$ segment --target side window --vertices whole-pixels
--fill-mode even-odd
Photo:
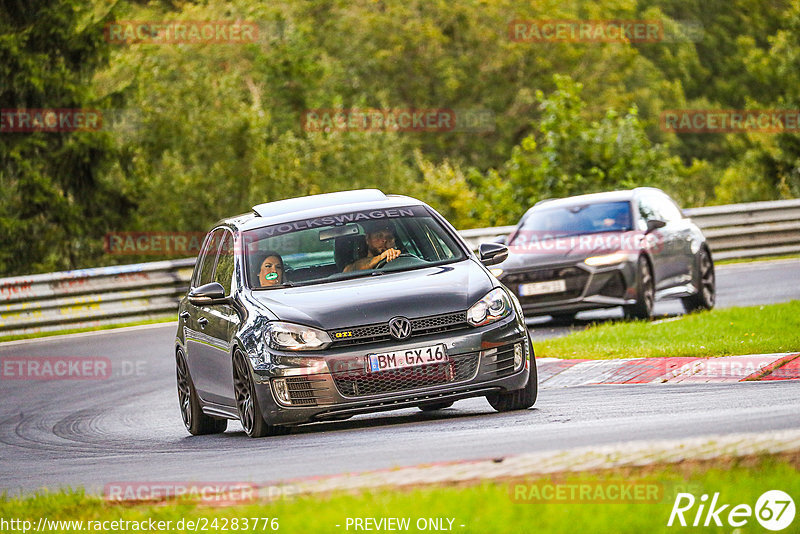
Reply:
[[[225,291],[225,295],[230,295],[231,291],[234,268],[234,238],[231,232],[225,231],[223,241],[220,249],[213,281],[220,283],[223,287]]]
[[[670,198],[664,195],[659,195],[654,198],[656,202],[658,210],[662,218],[667,222],[673,222],[682,219],[682,214],[680,210]]]
[[[655,208],[652,203],[651,198],[647,197],[640,197],[638,202],[639,208],[639,214],[644,221],[646,222],[650,220],[658,218],[658,214]]]
[[[682,219],[682,213],[668,196],[659,194],[649,194],[642,197],[640,201],[640,213],[646,221],[654,218],[662,220],[666,222],[673,222]],[[649,215],[645,216],[645,211]]]
[[[212,232],[206,239],[195,267],[195,272],[193,276],[193,287],[198,287],[213,281],[212,277],[218,249],[222,238],[224,230],[219,228]]]

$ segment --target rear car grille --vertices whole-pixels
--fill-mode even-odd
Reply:
[[[536,270],[515,273],[511,273],[501,278],[501,282],[518,295],[521,303],[526,304],[544,303],[577,298],[582,295],[590,276],[589,272],[577,267],[561,267]],[[547,293],[538,295],[524,296],[519,296],[519,285],[524,283],[551,281],[553,280],[564,280],[566,285],[566,291],[555,293]]]
[[[388,322],[369,325],[335,330],[328,333],[333,341],[333,347],[340,347],[384,341],[394,339],[390,336]],[[468,327],[465,311],[412,319],[411,318],[412,337],[457,330]]]
[[[479,353],[474,353],[462,356],[452,357],[448,362],[372,373],[365,371],[355,371],[351,370],[333,374],[335,384],[341,395],[347,397],[360,397],[409,390],[436,385],[459,382],[471,379],[476,373],[479,361]]]

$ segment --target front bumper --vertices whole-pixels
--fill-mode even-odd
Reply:
[[[636,300],[636,261],[630,260],[618,264],[600,267],[589,267],[582,262],[555,266],[520,269],[504,273],[499,280],[517,296],[526,315],[544,315],[553,313],[576,312],[586,310],[634,304]],[[566,283],[566,291],[555,293],[525,296],[520,295],[520,286],[527,283],[550,281],[564,279]]]
[[[529,365],[536,365],[524,325],[513,315],[492,325],[417,337],[401,342],[387,342],[331,349],[310,355],[280,353],[271,355],[275,365],[254,371],[258,401],[268,424],[288,425],[323,420],[347,418],[352,415],[454,400],[519,389],[527,383]],[[444,343],[449,362],[409,368],[395,371],[366,372],[367,354],[428,346]],[[514,368],[514,345],[524,350],[522,368]],[[277,381],[282,381],[286,392],[279,396],[276,389]]]

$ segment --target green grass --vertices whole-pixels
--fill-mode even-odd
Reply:
[[[90,327],[66,329],[62,330],[42,332],[4,336],[0,335],[0,342],[11,341],[25,339],[39,338],[78,333],[88,332],[118,328],[170,322],[178,321],[177,314],[170,317],[144,320],[127,322],[113,323]]]
[[[703,357],[800,351],[800,300],[786,303],[748,307],[727,308],[680,316],[660,321],[641,321],[606,323],[593,325],[583,331],[559,338],[545,340],[534,344],[537,357],[605,359],[646,357],[693,356]]]
[[[347,518],[410,518],[412,527],[407,531],[416,532],[415,524],[419,518],[454,518],[453,531],[467,533],[515,533],[527,532],[554,533],[571,532],[618,533],[697,532],[693,528],[666,527],[676,492],[689,490],[699,500],[700,494],[720,492],[719,503],[754,505],[764,491],[779,489],[797,498],[800,488],[796,456],[784,459],[765,457],[731,461],[723,468],[699,464],[648,468],[642,471],[621,470],[571,474],[557,478],[485,482],[461,487],[426,487],[409,490],[387,490],[294,498],[226,507],[212,507],[189,503],[113,504],[81,492],[44,494],[23,498],[0,498],[0,517],[32,520],[35,526],[41,516],[53,520],[82,520],[171,521],[173,526],[165,531],[176,532],[175,525],[180,519],[222,523],[222,518],[277,518],[280,533],[335,533],[354,532],[353,527],[345,529]],[[599,503],[591,501],[563,503],[518,502],[513,499],[521,487],[528,489],[555,483],[591,483],[612,484],[646,483],[661,488],[657,502]],[[741,532],[764,532],[752,516]],[[731,532],[732,528],[700,528],[704,532]],[[692,524],[696,506],[684,515]],[[796,532],[800,517],[784,532]],[[270,528],[262,529],[262,521],[256,532],[274,532]],[[62,527],[61,532],[76,531]]]
[[[765,261],[770,261],[788,259],[800,259],[800,253],[796,253],[794,254],[790,254],[769,256],[765,256],[750,258],[735,258],[717,261],[716,259],[713,263],[717,266],[722,265],[744,263],[749,263]]]

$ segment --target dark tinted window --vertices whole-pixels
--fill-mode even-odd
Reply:
[[[626,201],[617,201],[585,204],[577,204],[569,206],[549,207],[547,203],[531,211],[522,224],[520,231],[514,238],[513,244],[517,244],[524,239],[550,237],[559,237],[593,233],[627,231],[632,229],[630,203]]]
[[[223,237],[224,229],[218,228],[207,237],[200,255],[197,262],[193,279],[194,281],[193,286],[196,287],[209,283],[213,281],[213,272],[218,248]]]
[[[374,255],[367,244],[367,233],[384,232],[392,238],[392,244],[386,247],[397,249],[404,255],[380,268],[383,273],[432,266],[464,259],[464,254],[455,241],[435,218],[422,205],[341,213],[308,219],[290,221],[277,225],[250,230],[243,234],[246,256],[246,267],[249,287],[255,288],[310,284],[338,280],[363,275],[378,269],[347,270],[355,261]],[[276,256],[283,264],[283,276],[278,278],[279,284],[271,286],[263,285],[259,279],[260,267],[268,256]]]
[[[220,248],[217,263],[213,281],[220,283],[225,290],[225,295],[230,295],[231,291],[234,268],[234,239],[231,232],[225,230],[224,239]]]

